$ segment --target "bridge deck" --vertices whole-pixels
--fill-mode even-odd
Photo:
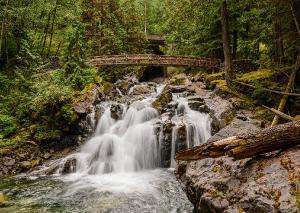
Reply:
[[[209,68],[220,67],[221,60],[213,58],[194,57],[178,56],[153,55],[151,54],[140,54],[138,55],[118,55],[96,56],[91,58],[91,63],[96,66],[100,67],[105,66],[164,66],[185,67],[198,67]]]

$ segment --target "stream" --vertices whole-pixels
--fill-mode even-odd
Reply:
[[[180,135],[180,129],[183,125],[186,131],[185,149],[206,142],[211,135],[211,120],[208,114],[192,110],[189,106],[187,95],[183,93],[173,94],[173,114],[168,116],[173,124],[171,133],[172,137],[170,147],[170,168],[162,168],[162,159],[164,154],[161,150],[166,143],[162,126],[164,122],[164,115],[160,115],[151,105],[161,93],[166,86],[152,83],[151,85],[143,84],[145,87],[149,87],[151,92],[142,95],[130,102],[109,102],[101,103],[102,114],[99,120],[95,120],[95,111],[88,116],[92,117],[91,122],[94,126],[94,134],[77,152],[53,162],[51,166],[55,165],[55,172],[51,175],[45,175],[50,166],[44,167],[39,170],[12,178],[1,180],[0,185],[0,192],[6,196],[9,201],[0,207],[0,213],[55,212],[122,212],[126,213],[155,212],[161,213],[165,212],[176,213],[193,212],[193,207],[182,190],[174,175],[175,159],[175,153],[179,151]],[[133,96],[136,85],[125,96]]]

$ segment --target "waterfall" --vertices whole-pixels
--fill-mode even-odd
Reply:
[[[134,102],[130,104],[122,104],[111,102],[102,103],[102,107],[106,109],[98,121],[92,121],[93,124],[97,123],[93,137],[84,144],[78,152],[69,156],[61,162],[60,172],[62,172],[65,164],[71,159],[72,172],[82,175],[93,175],[116,174],[130,172],[136,172],[158,168],[161,164],[161,149],[164,139],[162,128],[157,127],[163,122],[157,110],[153,108],[151,104],[163,91],[165,85],[158,85],[154,91],[143,99]],[[170,151],[171,151],[170,167],[173,168],[176,166],[175,156],[177,152],[182,150],[182,145],[185,148],[190,148],[205,142],[211,135],[211,120],[208,114],[192,110],[184,92],[179,94],[173,94],[173,100],[176,104],[171,121],[173,125]],[[96,114],[94,109],[92,113],[89,117],[93,117]],[[183,140],[182,134],[186,134]],[[129,93],[133,92],[132,88]]]
[[[68,203],[72,200],[70,207],[70,212],[122,212],[126,213],[135,212],[192,212],[192,207],[176,180],[172,169],[159,168],[162,166],[174,168],[176,165],[175,156],[177,152],[205,142],[209,138],[211,122],[210,115],[193,110],[195,106],[189,106],[191,100],[201,105],[200,97],[187,96],[185,93],[173,94],[173,102],[165,105],[163,115],[151,106],[164,89],[164,85],[148,84],[143,84],[143,89],[150,87],[147,94],[145,89],[141,95],[136,92],[138,86],[131,90],[133,94],[122,97],[119,103],[110,101],[101,103],[93,108],[87,119],[88,124],[94,131],[89,140],[75,153],[64,158],[53,161],[48,167],[44,167],[40,170],[30,174],[34,175],[55,174],[51,177],[63,182],[65,187],[58,186],[57,195],[53,196],[63,203]]]
[[[172,136],[171,163],[171,168],[175,168],[176,164],[175,157],[175,153],[177,152],[178,148],[179,133],[178,128],[179,130],[180,125],[184,125],[186,132],[186,148],[191,148],[206,142],[211,136],[211,122],[212,122],[210,117],[208,113],[203,113],[193,110],[189,107],[188,100],[181,94],[173,94],[173,101],[176,103],[177,107],[175,111],[175,114],[172,119],[173,123],[175,124],[172,131]]]
[[[137,101],[130,105],[129,109],[122,108],[124,117],[122,117],[117,121],[112,118],[110,108],[107,109],[99,120],[95,136],[88,141],[75,156],[77,161],[76,172],[86,174],[99,174],[129,172],[134,172],[143,170],[156,168],[158,165],[159,144],[153,126],[158,116],[158,112],[147,104],[147,102]]]

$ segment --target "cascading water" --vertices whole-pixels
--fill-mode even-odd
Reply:
[[[203,113],[190,109],[187,98],[183,97],[182,94],[173,94],[173,101],[176,103],[177,107],[175,111],[175,114],[172,119],[173,123],[175,124],[172,131],[172,138],[171,161],[171,168],[175,168],[176,164],[175,157],[177,141],[178,141],[179,136],[178,128],[179,130],[180,125],[184,124],[186,131],[186,147],[191,148],[206,142],[211,136],[211,119],[208,113]]]
[[[46,212],[111,212],[115,213],[166,212],[192,212],[193,207],[180,187],[175,178],[172,170],[158,168],[162,165],[161,158],[161,150],[166,144],[164,134],[163,126],[165,116],[161,116],[151,105],[156,98],[164,89],[164,85],[157,85],[156,89],[151,88],[148,95],[133,97],[128,94],[120,95],[123,99],[122,104],[111,102],[107,102],[95,107],[88,117],[88,122],[94,129],[94,135],[82,146],[78,152],[54,162],[55,168],[58,163],[57,172],[53,177],[46,176],[46,179],[33,177],[34,188],[27,187],[31,194],[35,192],[25,205],[19,203],[15,206],[23,206],[22,212],[31,212],[36,206]],[[176,166],[174,158],[178,148],[182,126],[186,128],[186,148],[197,145],[206,141],[210,135],[210,116],[193,110],[188,106],[188,100],[180,95],[174,94],[173,100],[177,105],[170,122],[173,124],[172,144],[170,148],[171,162],[171,168]],[[27,191],[19,191],[14,188],[12,193],[26,196]],[[99,120],[95,119],[97,109],[101,109],[102,115]],[[48,170],[52,166],[42,169],[43,172]],[[136,100],[130,104],[126,103],[130,100]],[[140,87],[130,89],[134,96],[134,89]],[[7,212],[19,212],[15,209]]]
[[[120,120],[116,121],[111,117],[110,108],[105,111],[98,124],[95,136],[84,145],[79,153],[73,155],[72,157],[76,159],[77,164],[76,169],[77,173],[97,175],[110,173],[133,172],[149,169],[155,169],[158,165],[158,152],[159,154],[158,143],[153,127],[155,121],[158,117],[158,113],[155,109],[151,108],[147,102],[139,101],[134,103],[127,109],[123,108],[125,112]]]

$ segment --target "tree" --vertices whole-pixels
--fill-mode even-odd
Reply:
[[[226,0],[223,0],[221,4],[221,11],[222,31],[223,44],[224,58],[224,62],[225,78],[227,85],[230,88],[232,88],[232,63],[231,52],[230,43],[229,24],[229,19],[228,15],[227,4]]]

